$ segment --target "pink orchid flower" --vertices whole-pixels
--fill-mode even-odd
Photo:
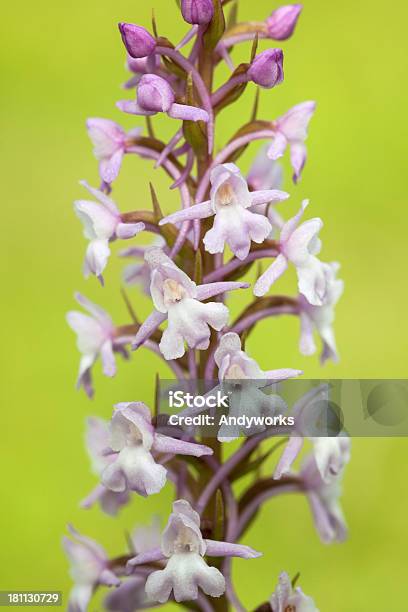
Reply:
[[[97,201],[79,200],[74,202],[74,210],[84,227],[84,235],[89,241],[84,264],[84,275],[87,279],[91,273],[96,275],[103,284],[102,273],[106,266],[110,253],[109,242],[115,239],[130,239],[145,229],[144,223],[124,223],[117,207],[113,200],[101,191],[91,187],[83,180],[81,184],[94,196]]]
[[[116,587],[120,585],[120,580],[109,568],[109,560],[105,551],[101,546],[91,539],[78,533],[72,526],[68,527],[73,540],[66,537],[63,538],[63,547],[71,563],[71,575],[74,582],[74,586],[70,594],[67,608],[69,612],[86,612],[88,609],[88,605],[95,589],[98,585],[114,586]]]
[[[181,270],[174,263],[160,248],[153,248],[146,252],[145,258],[151,269],[151,286],[150,290],[153,302],[156,309],[141,326],[136,335],[133,344],[133,349],[137,348],[146,341],[157,328],[167,319],[169,324],[163,334],[159,347],[166,360],[177,359],[183,356],[185,352],[185,341],[190,348],[207,350],[210,340],[210,327],[219,331],[226,325],[230,311],[224,304],[217,302],[202,303],[203,301],[231,290],[247,288],[249,284],[236,282],[223,282],[206,284],[198,286]]]
[[[250,251],[251,240],[259,244],[268,237],[272,230],[271,224],[267,218],[251,211],[266,203],[283,201],[290,196],[286,193],[275,189],[250,192],[246,181],[236,164],[224,164],[214,168],[211,173],[211,199],[170,215],[161,220],[160,224],[175,223],[196,219],[202,219],[215,216],[212,229],[207,232],[204,238],[204,244],[207,251],[211,253],[222,253],[226,243],[230,248],[239,259],[245,259]]]
[[[161,464],[156,462],[152,453],[167,453],[197,456],[210,455],[214,452],[209,447],[199,444],[195,444],[173,438],[156,433],[151,421],[151,412],[142,402],[129,402],[116,405],[110,424],[110,438],[106,452],[113,459],[104,469],[102,473],[102,485],[118,494],[130,490],[134,491],[143,496],[148,496],[159,492],[165,486],[167,470]]]
[[[295,106],[274,122],[274,128],[276,131],[276,135],[268,150],[268,154],[271,159],[275,160],[282,157],[289,144],[291,163],[294,172],[293,178],[294,182],[298,182],[300,178],[302,170],[306,161],[306,148],[304,143],[307,137],[307,128],[316,107],[315,101],[307,101]]]
[[[323,225],[322,219],[318,218],[311,219],[299,225],[300,220],[309,202],[304,200],[297,215],[285,223],[280,233],[280,253],[276,259],[256,282],[253,293],[257,296],[263,296],[280,276],[284,273],[290,262],[295,266],[298,278],[298,284],[299,292],[304,295],[308,302],[313,305],[320,306],[324,303],[327,290],[327,280],[324,265],[316,256],[320,251],[321,245],[318,235]]]
[[[120,125],[110,120],[99,118],[89,118],[86,123],[88,134],[94,146],[94,154],[99,163],[99,173],[103,182],[110,185],[117,177],[119,173],[124,155],[128,150],[131,139],[139,137],[141,133],[141,128],[136,128],[126,133]]]
[[[225,591],[225,578],[217,568],[209,567],[204,559],[205,555],[216,557],[240,557],[246,559],[253,559],[262,555],[248,546],[211,540],[203,538],[200,529],[200,517],[185,499],[173,502],[173,510],[162,536],[161,546],[136,556],[128,562],[129,569],[134,568],[141,564],[166,560],[166,569],[156,571],[149,575],[146,584],[146,594],[151,600],[165,603],[169,598],[172,591],[177,602],[197,599],[199,588],[212,597],[220,597]]]

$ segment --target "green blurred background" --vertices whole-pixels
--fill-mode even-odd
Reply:
[[[1,25],[2,56],[1,61],[2,233],[3,339],[1,435],[1,504],[0,589],[70,589],[70,581],[59,541],[69,520],[81,531],[99,540],[113,556],[124,551],[124,529],[149,521],[153,511],[167,518],[170,489],[148,500],[136,499],[116,520],[101,514],[98,508],[88,511],[79,510],[78,502],[95,484],[83,446],[84,419],[87,414],[109,415],[115,401],[143,400],[151,404],[154,373],[169,374],[156,357],[139,351],[129,363],[121,363],[115,380],[105,379],[95,367],[96,399],[92,402],[73,389],[78,363],[74,336],[65,323],[65,312],[75,306],[72,295],[76,288],[108,309],[117,323],[127,323],[126,311],[119,294],[123,262],[111,258],[103,290],[93,278],[86,282],[80,272],[86,244],[78,221],[72,213],[72,200],[85,195],[77,180],[84,178],[97,185],[97,168],[83,124],[88,116],[110,117],[130,126],[144,124],[140,118],[122,117],[113,104],[124,95],[119,86],[126,79],[124,50],[115,24],[121,19],[149,26],[151,8],[155,6],[159,31],[175,41],[186,31],[173,0],[98,2],[94,0],[72,0],[68,3],[22,1],[3,6]],[[301,367],[307,377],[403,377],[407,375],[408,326],[407,319],[407,240],[406,151],[407,135],[406,38],[407,5],[401,2],[391,6],[377,0],[331,2],[307,0],[294,39],[284,42],[286,79],[282,87],[262,94],[261,117],[271,120],[299,101],[316,98],[318,106],[308,139],[309,157],[301,185],[293,188],[287,175],[285,186],[293,194],[287,212],[295,211],[302,197],[311,197],[310,214],[324,217],[324,260],[340,260],[347,290],[339,306],[336,329],[342,360],[338,366],[328,365],[321,371],[317,358],[303,358],[297,353],[298,323],[292,317],[263,323],[247,345],[263,367]],[[350,528],[349,542],[327,548],[318,541],[305,499],[293,497],[270,501],[245,541],[264,551],[264,558],[255,562],[236,561],[234,572],[240,594],[248,609],[269,597],[281,570],[302,574],[300,583],[324,612],[403,609],[405,600],[408,502],[406,461],[408,446],[407,440],[354,440],[352,460],[345,479],[344,506]],[[114,195],[122,211],[149,206],[147,181],[153,178],[164,210],[176,207],[176,194],[167,194],[168,180],[152,170],[150,163],[128,157]],[[217,140],[221,145],[249,115],[254,91],[251,87],[235,110],[223,113]],[[241,19],[263,19],[277,5],[265,0],[240,0]],[[130,293],[142,316],[148,312],[149,303],[133,288]],[[295,292],[294,277],[289,275],[276,288]],[[169,137],[176,123],[164,128]]]

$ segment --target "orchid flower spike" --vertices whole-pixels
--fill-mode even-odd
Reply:
[[[105,376],[113,377],[116,373],[116,366],[114,354],[115,350],[124,353],[116,336],[116,330],[111,318],[104,310],[77,292],[74,299],[90,314],[88,315],[75,311],[68,312],[66,319],[68,324],[77,335],[77,343],[78,349],[82,355],[80,362],[79,372],[77,382],[77,388],[83,387],[88,396],[92,397],[94,393],[91,378],[91,368],[100,355]]]
[[[326,298],[327,286],[327,278],[324,265],[316,256],[320,251],[321,243],[318,235],[323,225],[322,219],[318,218],[311,219],[299,225],[301,218],[310,201],[304,200],[298,213],[283,226],[280,236],[280,253],[275,260],[256,282],[253,293],[257,296],[263,296],[280,276],[284,273],[288,266],[289,262],[295,266],[298,278],[298,285],[299,291],[311,305],[319,306],[323,305]]]
[[[313,337],[313,331],[316,329],[323,343],[323,349],[321,355],[321,362],[323,363],[329,359],[338,362],[338,356],[335,337],[333,329],[333,324],[335,317],[334,309],[344,290],[344,282],[336,277],[337,272],[340,267],[338,263],[334,262],[329,264],[323,264],[326,280],[326,292],[324,302],[321,306],[314,306],[309,303],[302,294],[299,297],[300,313],[301,333],[299,346],[300,352],[304,355],[310,355],[315,353],[316,347]]]
[[[304,442],[304,431],[313,417],[316,408],[322,402],[328,403],[329,397],[329,388],[326,383],[313,388],[305,394],[298,400],[293,408],[292,414],[295,419],[295,431],[290,437],[280,458],[274,474],[274,479],[279,479],[290,472],[292,465],[302,449]],[[313,443],[313,453],[321,478],[325,483],[329,483],[338,477],[350,459],[350,453],[351,443],[350,438],[342,431],[338,436],[322,437],[306,436]]]
[[[147,406],[140,402],[129,402],[116,405],[110,424],[110,437],[107,452],[112,456],[112,460],[105,468],[102,473],[102,484],[107,488],[117,493],[133,490],[143,496],[151,495],[159,492],[165,486],[167,470],[160,463],[156,463],[152,453],[169,453],[196,456],[211,455],[213,451],[208,447],[179,440],[156,433],[151,421],[151,414]]]
[[[211,171],[211,199],[170,215],[161,220],[159,224],[173,223],[173,224],[189,220],[206,218],[215,215],[213,226],[206,234],[204,238],[205,249],[210,253],[222,253],[226,243],[234,253],[241,260],[246,258],[250,250],[251,240],[259,244],[263,242],[272,231],[272,227],[267,218],[250,210],[266,203],[283,201],[290,196],[286,193],[275,189],[250,192],[246,181],[236,164],[227,163],[216,167]]]
[[[67,537],[63,537],[63,547],[71,563],[71,575],[74,582],[74,586],[70,593],[68,605],[68,612],[86,612],[94,590],[99,585],[114,586],[116,587],[120,585],[120,580],[109,568],[109,560],[106,553],[102,547],[91,539],[78,533],[72,526],[68,527],[73,540]]]
[[[286,572],[282,572],[279,577],[279,582],[275,589],[275,591],[272,595],[270,601],[272,612],[285,612],[289,611],[298,612],[319,612],[312,598],[304,594],[300,587],[293,588],[289,577]]]
[[[110,120],[98,118],[89,118],[86,123],[88,134],[94,146],[94,154],[99,163],[99,173],[103,182],[110,185],[117,177],[121,167],[123,156],[127,152],[133,138],[139,137],[141,133],[141,128],[136,128],[127,133],[116,123]]]
[[[219,331],[226,325],[229,314],[228,308],[224,304],[216,302],[202,303],[203,301],[231,290],[247,288],[249,284],[236,282],[225,282],[206,284],[198,286],[159,248],[153,248],[146,252],[145,258],[151,269],[151,286],[150,290],[153,302],[156,309],[139,329],[134,340],[133,348],[137,348],[167,319],[168,325],[161,338],[160,349],[166,360],[181,358],[185,352],[184,342],[191,348],[207,350],[210,340],[210,327]]]
[[[347,527],[344,515],[340,503],[342,488],[341,484],[344,473],[344,468],[328,483],[322,478],[321,473],[314,456],[309,456],[305,461],[302,467],[300,474],[304,484],[317,531],[323,543],[342,542],[347,538]]]
[[[91,417],[87,419],[86,441],[86,445],[93,472],[100,478],[104,470],[114,459],[114,455],[106,455],[105,452],[109,445],[110,436],[109,429],[109,422],[103,419],[95,417]],[[91,492],[81,503],[81,507],[87,509],[93,506],[97,501],[102,509],[107,515],[116,516],[120,508],[128,503],[130,496],[128,491],[120,492],[115,492],[108,489],[102,484],[98,484]]]
[[[162,536],[161,547],[154,548],[131,559],[128,563],[129,571],[141,564],[166,560],[166,565],[165,569],[151,573],[146,582],[146,593],[149,599],[163,603],[168,600],[172,591],[177,602],[197,599],[199,588],[212,597],[220,597],[225,591],[225,578],[217,568],[208,566],[203,557],[207,555],[213,557],[240,557],[246,559],[253,559],[262,555],[247,546],[225,542],[203,539],[200,527],[200,517],[192,508],[187,500],[178,500],[173,503],[173,510]]]
[[[290,145],[290,152],[291,164],[294,171],[293,178],[294,182],[298,182],[300,178],[302,170],[306,161],[306,147],[304,143],[307,137],[307,131],[308,125],[316,107],[316,103],[312,101],[307,101],[295,106],[274,122],[275,137],[268,150],[268,154],[271,159],[275,160],[283,156],[287,146]]]
[[[135,115],[152,116],[162,112],[166,113],[171,118],[183,120],[208,122],[209,118],[207,112],[201,108],[175,103],[175,95],[171,86],[168,81],[161,77],[154,74],[147,74],[142,76],[137,87],[137,101],[132,101],[122,100],[117,103],[118,108],[124,112]]]
[[[98,202],[83,200],[74,201],[74,210],[84,227],[84,235],[89,241],[84,264],[84,275],[87,279],[91,273],[96,275],[103,283],[102,273],[106,266],[110,253],[109,242],[117,238],[122,239],[129,239],[145,229],[144,223],[124,223],[115,203],[103,192],[89,186],[84,180],[80,183],[95,197]]]

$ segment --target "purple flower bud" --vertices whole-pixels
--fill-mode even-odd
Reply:
[[[267,88],[271,88],[281,83],[284,77],[283,70],[283,53],[281,49],[269,49],[256,56],[251,65],[248,71],[248,75],[251,80],[262,87]]]
[[[124,44],[129,54],[132,58],[142,58],[150,55],[154,52],[156,45],[156,41],[146,29],[141,26],[128,23],[120,22],[118,25],[122,38]]]
[[[212,0],[182,0],[181,7],[183,17],[188,23],[201,25],[208,24],[212,19],[214,12],[214,8]]]
[[[137,92],[139,105],[145,110],[157,112],[168,112],[175,101],[175,97],[172,88],[166,80],[156,75],[149,74],[143,76],[140,81]]]
[[[291,36],[295,28],[298,19],[303,7],[301,4],[296,4],[292,5],[283,6],[275,10],[267,20],[267,25],[269,37],[276,40],[285,40]]]

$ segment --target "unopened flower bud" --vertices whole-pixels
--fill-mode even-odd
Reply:
[[[142,58],[151,55],[154,51],[156,46],[156,42],[152,35],[144,28],[140,26],[128,23],[121,22],[118,25],[122,38],[124,44],[129,54],[132,58]]]
[[[159,112],[168,112],[175,101],[175,97],[172,88],[166,80],[156,75],[149,74],[143,76],[140,81],[137,92],[139,105],[145,110]]]
[[[185,21],[191,24],[204,25],[209,23],[212,19],[214,12],[214,6],[212,0],[182,0],[181,5],[182,14]]]
[[[285,40],[291,36],[295,28],[298,19],[303,7],[301,4],[295,4],[283,6],[275,10],[267,20],[268,36],[275,40]]]
[[[281,83],[284,77],[283,70],[283,53],[281,49],[269,49],[256,56],[248,70],[248,75],[251,80],[262,87],[267,88],[271,88]]]

